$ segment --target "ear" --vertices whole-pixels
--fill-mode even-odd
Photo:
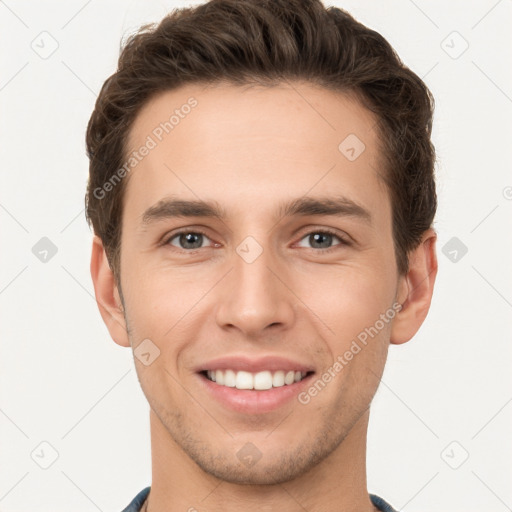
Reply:
[[[118,344],[125,347],[129,347],[130,343],[127,331],[122,304],[114,276],[109,264],[101,239],[95,235],[93,241],[90,269],[94,287],[96,300],[102,317],[113,340]]]
[[[402,308],[393,321],[390,340],[391,344],[401,344],[407,342],[416,334],[426,317],[430,307],[434,284],[438,268],[436,252],[436,244],[437,236],[434,230],[430,228],[423,235],[419,246],[409,254],[409,269],[407,273],[399,278],[397,301],[402,304]]]

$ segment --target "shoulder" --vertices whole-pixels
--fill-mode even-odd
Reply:
[[[150,491],[150,487],[146,487],[146,488],[139,492],[132,501],[122,512],[139,512],[141,507]]]
[[[373,494],[370,494],[370,498],[374,506],[378,508],[379,511],[384,512],[398,512],[388,503],[385,500],[378,496]]]

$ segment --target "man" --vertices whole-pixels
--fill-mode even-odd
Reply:
[[[433,222],[437,201],[433,173],[435,155],[431,140],[433,100],[424,83],[401,63],[385,39],[337,8],[326,9],[318,0],[214,0],[196,7],[174,11],[157,26],[146,26],[125,44],[117,72],[104,83],[86,132],[91,173],[86,200],[88,217],[95,230],[90,268],[100,312],[115,343],[132,348],[139,381],[149,402],[152,451],[152,485],[139,493],[125,511],[173,512],[178,511],[393,511],[391,505],[367,491],[365,455],[370,405],[381,378],[389,345],[410,341],[428,314],[437,268]]]

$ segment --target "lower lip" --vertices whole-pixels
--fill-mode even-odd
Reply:
[[[220,385],[210,380],[200,372],[199,376],[203,385],[210,394],[219,402],[224,406],[239,413],[250,414],[262,414],[276,410],[295,398],[309,383],[314,374],[313,372],[300,381],[292,384],[265,390],[240,390],[236,388]]]

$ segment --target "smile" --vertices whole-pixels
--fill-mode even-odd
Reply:
[[[210,380],[221,386],[236,388],[240,390],[267,390],[273,388],[277,388],[299,382],[312,372],[290,371],[280,370],[271,372],[267,370],[254,373],[227,369],[225,370],[209,370],[202,373]]]
[[[270,371],[264,370],[253,373],[241,370],[237,371],[223,369],[225,370],[205,370],[197,373],[200,379],[200,383],[204,391],[218,404],[223,408],[242,414],[256,415],[268,413],[277,410],[286,405],[290,406],[297,403],[297,396],[307,388],[314,377],[314,371],[300,372],[302,371],[282,370]]]

